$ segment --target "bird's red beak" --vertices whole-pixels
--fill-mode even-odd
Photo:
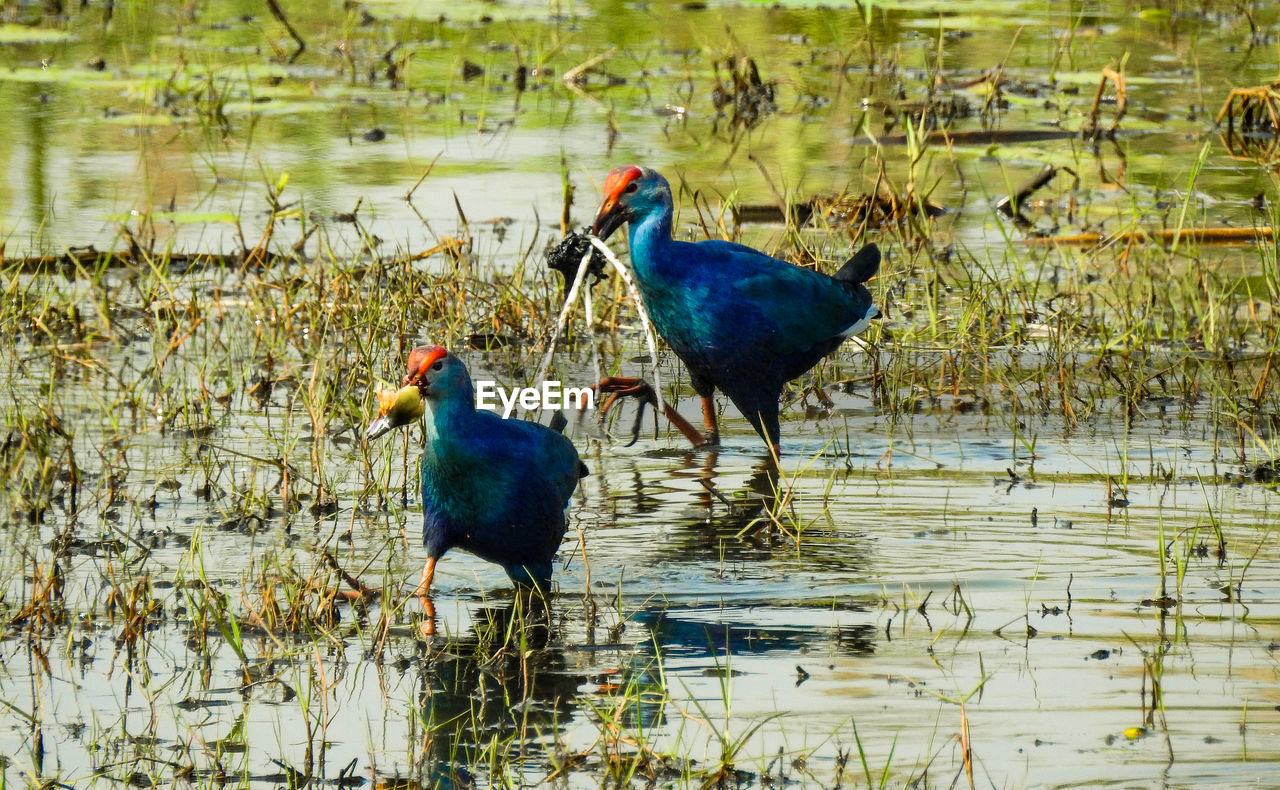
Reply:
[[[615,198],[607,196],[596,216],[593,228],[593,233],[602,240],[606,240],[622,225],[628,220],[626,210],[620,207]]]
[[[643,175],[643,171],[637,166],[622,166],[611,171],[607,177],[603,189],[605,197],[597,213],[593,227],[593,233],[602,240],[606,239],[619,227],[630,219],[630,210],[622,203],[621,198],[628,185]]]

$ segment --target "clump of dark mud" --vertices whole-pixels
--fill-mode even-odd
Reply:
[[[590,258],[587,263],[587,275],[593,278],[589,284],[593,285],[605,277],[605,258],[599,250],[592,247],[588,228],[572,232],[567,235],[553,248],[546,253],[545,258],[548,267],[560,272],[564,279],[566,289],[571,285],[575,278],[584,256],[590,252]]]

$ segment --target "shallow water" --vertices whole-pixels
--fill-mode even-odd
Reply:
[[[270,248],[285,252],[317,223],[303,250],[316,263],[265,270],[9,272],[8,301],[78,305],[79,315],[25,308],[4,358],[5,519],[0,527],[0,762],[7,785],[240,784],[263,787],[372,782],[399,787],[517,784],[700,786],[728,761],[727,785],[965,784],[964,737],[976,786],[1269,786],[1280,762],[1280,557],[1274,487],[1252,479],[1274,439],[1275,413],[1180,384],[1188,342],[1171,326],[1135,348],[1124,338],[1070,337],[1084,369],[1117,348],[1163,376],[1127,408],[1119,397],[1079,399],[1080,425],[1035,404],[1035,381],[950,394],[943,375],[907,409],[888,409],[867,383],[878,369],[933,365],[952,352],[903,335],[934,320],[903,284],[945,273],[938,326],[966,326],[963,283],[1030,273],[1054,286],[1025,297],[1044,314],[1081,283],[1121,276],[1130,259],[1018,244],[1025,232],[992,212],[991,205],[1047,162],[1070,167],[1026,214],[1039,233],[1177,226],[1266,224],[1276,184],[1267,169],[1230,155],[1211,123],[1228,88],[1274,77],[1275,9],[1252,9],[1257,38],[1234,9],[1142,9],[1123,3],[875,3],[870,13],[805,4],[375,3],[347,8],[287,8],[309,47],[292,65],[273,58],[293,45],[259,5],[146,3],[46,17],[33,7],[6,8],[0,92],[0,157],[9,164],[0,200],[8,256],[126,246],[120,223],[145,247],[228,254],[257,243],[268,223],[267,191],[283,186]],[[717,217],[723,199],[770,205],[773,184],[795,198],[871,189],[877,173],[875,135],[894,184],[906,181],[904,122],[881,107],[924,98],[941,52],[946,79],[959,84],[1003,63],[1005,106],[984,126],[981,93],[957,88],[961,129],[1079,129],[1102,67],[1128,53],[1130,110],[1114,143],[1067,139],[930,146],[918,187],[945,208],[924,265],[891,233],[872,234],[889,255],[876,297],[891,310],[871,353],[848,344],[823,374],[833,408],[807,398],[785,409],[782,473],[772,476],[750,426],[729,411],[719,452],[694,451],[646,417],[636,444],[627,447],[631,410],[604,428],[588,414],[569,428],[591,472],[577,493],[546,621],[524,611],[501,570],[458,551],[441,562],[434,599],[441,635],[420,641],[412,586],[421,565],[415,429],[366,449],[355,437],[377,380],[398,378],[401,340],[443,339],[463,349],[467,332],[516,337],[514,350],[462,352],[475,377],[526,383],[538,351],[519,327],[549,328],[541,246],[559,235],[562,157],[576,191],[573,222],[589,220],[603,173],[626,160],[654,164],[682,182],[683,233]],[[430,257],[400,274],[473,269],[479,280],[514,270],[529,305],[511,325],[406,314],[393,339],[319,308],[378,295],[408,255],[470,233],[465,263]],[[776,85],[777,110],[752,129],[728,129],[712,103],[713,59],[749,54]],[[574,337],[553,368],[567,383],[594,381],[593,359],[648,373],[630,311],[616,334]],[[403,605],[381,633],[382,605],[321,607],[322,550]],[[1202,250],[1173,260],[1168,277],[1199,267],[1227,278],[1258,274],[1256,248]],[[1222,380],[1268,365],[1274,347],[1260,328],[1235,336]],[[1057,355],[1058,325],[1030,317],[1033,332],[994,349],[1032,361]],[[256,622],[267,600],[308,602],[302,626]],[[854,242],[844,229],[807,228],[803,237],[832,259]],[[733,226],[751,243],[794,251],[781,224]],[[617,43],[604,68],[574,93],[560,75]],[[660,371],[691,419],[698,407],[667,354]],[[516,65],[542,66],[517,92]],[[1188,202],[1194,159],[1209,146]],[[465,80],[464,59],[485,70]]]
[[[215,629],[202,649],[187,613],[197,556],[210,585],[247,604],[257,594],[244,566],[277,560],[311,568],[315,542],[353,527],[353,541],[336,545],[343,561],[409,587],[420,559],[415,504],[373,512],[346,498],[332,518],[279,515],[248,526],[226,522],[227,496],[206,504],[191,493],[198,478],[181,465],[182,443],[138,451],[142,463],[181,485],[159,494],[155,513],[84,515],[78,533],[122,540],[121,548],[85,547],[66,562],[72,611],[92,611],[141,546],[164,615],[148,628],[132,666],[115,646],[123,627],[104,612],[44,645],[51,673],[40,673],[22,637],[5,641],[6,701],[43,722],[46,772],[86,782],[89,774],[170,776],[168,764],[196,766],[203,783],[215,764],[252,782],[280,783],[275,759],[304,770],[304,712],[314,718],[312,740],[330,780],[353,759],[357,776],[407,776],[428,783],[497,771],[532,782],[552,774],[554,754],[593,749],[602,711],[622,707],[623,720],[654,751],[692,756],[703,769],[719,757],[719,733],[752,733],[738,755],[739,780],[753,786],[769,775],[830,787],[840,754],[859,742],[876,777],[887,765],[892,785],[914,778],[947,785],[960,766],[961,698],[981,784],[1268,783],[1277,755],[1276,648],[1280,635],[1280,568],[1272,490],[1224,480],[1213,442],[1186,430],[1135,430],[1127,463],[1110,425],[1064,440],[1042,425],[1034,475],[1015,454],[1010,432],[984,417],[917,418],[907,439],[848,397],[850,416],[786,422],[784,452],[839,437],[847,451],[788,454],[778,486],[793,497],[773,529],[758,517],[773,489],[746,421],[734,417],[720,453],[677,450],[676,437],[644,435],[633,448],[597,444],[590,419],[574,431],[594,474],[584,481],[561,557],[549,644],[533,639],[528,660],[476,658],[476,632],[490,615],[506,621],[513,601],[502,571],[460,552],[441,563],[435,598],[442,635],[425,648],[406,625],[394,627],[380,666],[370,653],[377,606],[363,614],[342,606],[343,623],[311,645],[282,631],[279,645],[246,624],[246,652],[264,679],[244,687],[238,660]],[[52,514],[39,528],[10,523],[6,565],[17,572],[22,552],[38,558],[66,517]],[[30,724],[13,715],[4,731],[11,778],[33,782]],[[1121,478],[1132,474],[1125,507],[1109,503],[1105,475]],[[1205,544],[1204,557],[1191,553],[1180,581],[1174,563],[1186,541]],[[574,786],[598,782],[588,756],[566,779]],[[1227,556],[1215,558],[1211,520],[1223,525]],[[1175,471],[1167,483],[1145,473],[1156,464]],[[334,469],[350,468],[354,458],[335,452]],[[21,601],[22,587],[12,575],[8,598]],[[1159,547],[1172,545],[1163,576]],[[1165,593],[1177,604],[1152,604]]]
[[[1116,142],[964,143],[929,152],[919,187],[941,205],[965,215],[953,232],[967,244],[986,245],[999,235],[988,206],[1047,162],[1072,167],[1082,180],[1079,211],[1094,224],[1135,208],[1166,216],[1202,142],[1214,140],[1212,119],[1230,87],[1266,83],[1275,69],[1264,43],[1275,27],[1274,9],[1253,9],[1254,36],[1235,8],[1203,14],[1189,8],[1140,10],[1123,3],[1019,3],[875,4],[868,24],[857,11],[802,3],[773,5],[573,3],[534,4],[372,3],[343,10],[290,9],[309,49],[294,63],[275,61],[273,46],[289,56],[295,47],[264,8],[227,3],[181,7],[156,0],[123,8],[105,24],[95,9],[45,21],[32,9],[11,10],[0,108],[19,121],[0,134],[0,157],[9,163],[1,202],[10,253],[118,246],[122,223],[138,240],[180,250],[231,252],[259,238],[267,219],[264,191],[287,175],[279,240],[292,243],[310,223],[342,254],[360,246],[356,229],[332,218],[361,205],[361,226],[390,250],[422,251],[459,226],[454,194],[471,222],[511,217],[517,224],[484,255],[507,264],[535,238],[534,218],[553,223],[560,216],[562,159],[579,191],[574,220],[587,222],[602,174],[621,161],[657,164],[714,204],[730,194],[747,203],[772,203],[773,186],[799,198],[865,188],[876,178],[870,137],[885,141],[890,178],[905,178],[902,109],[921,102],[935,72],[958,87],[999,66],[1006,81],[993,116],[981,85],[940,90],[960,129],[1079,130],[1103,66],[1125,59],[1130,107]],[[1243,166],[1215,143],[1202,175],[1203,209],[1214,219],[1250,224],[1249,199],[1271,183],[1263,169]],[[775,88],[775,107],[751,126],[714,106],[715,66],[737,56],[752,57]],[[563,73],[617,46],[576,92],[565,87]],[[434,160],[430,175],[407,203],[402,199]],[[731,36],[717,20],[727,12],[735,19]]]

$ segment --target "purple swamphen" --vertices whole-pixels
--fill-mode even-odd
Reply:
[[[728,396],[776,454],[779,448],[779,399],[786,382],[799,376],[880,314],[864,284],[879,270],[880,252],[873,243],[864,247],[831,276],[789,264],[743,245],[715,239],[692,243],[672,239],[673,197],[667,180],[652,169],[626,165],[610,171],[604,186],[604,199],[595,219],[593,232],[604,240],[624,223],[630,223],[631,264],[645,307],[659,333],[689,368],[694,389],[701,396],[707,432],[701,443],[716,444],[718,437],[713,393],[717,388]],[[602,388],[637,395],[643,390],[615,380]],[[677,426],[697,444],[698,431],[677,419]]]
[[[412,350],[403,389],[379,393],[380,413],[365,433],[369,440],[426,415],[424,451],[421,463],[421,487],[424,516],[424,540],[428,555],[417,591],[429,616],[434,614],[428,597],[437,561],[451,548],[461,548],[502,567],[516,584],[548,591],[552,573],[552,562],[566,530],[567,506],[580,478],[588,473],[569,439],[557,431],[533,422],[504,418],[476,407],[473,386],[466,366],[442,346],[424,345]]]

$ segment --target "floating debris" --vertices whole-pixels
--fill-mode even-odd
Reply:
[[[1244,471],[1246,478],[1255,482],[1267,484],[1275,484],[1280,481],[1280,463],[1273,461],[1263,462],[1251,467],[1246,467]]]
[[[1020,216],[1022,203],[1033,193],[1048,184],[1057,174],[1061,170],[1065,170],[1074,176],[1076,174],[1069,168],[1061,168],[1051,165],[1045,165],[1039,173],[1011,194],[996,203],[996,209],[1007,216],[1011,217]],[[1079,180],[1077,175],[1077,184]]]
[[[1252,228],[1206,228],[1141,230],[1114,234],[1092,232],[1060,236],[1031,238],[1020,240],[1023,244],[1079,246],[1150,243],[1167,244],[1189,241],[1201,244],[1217,244],[1221,245],[1246,244],[1273,239],[1272,227]]]
[[[1064,129],[1044,128],[1042,129],[984,129],[951,131],[947,130],[936,130],[924,135],[924,142],[931,144],[956,145],[978,145],[987,146],[1001,144],[1018,144],[1076,138],[1080,137],[1080,133]],[[881,136],[874,140],[866,137],[861,138],[856,142],[867,145],[905,145],[909,142],[907,134]]]
[[[489,351],[504,348],[517,344],[518,340],[510,336],[491,333],[473,333],[467,336],[467,346],[473,350]]]
[[[919,197],[910,191],[906,196],[889,191],[882,182],[876,192],[838,198],[828,202],[819,202],[817,208],[829,223],[837,225],[863,224],[872,227],[901,223],[913,215],[923,215],[930,219],[946,213],[945,208],[927,199]]]
[[[727,82],[721,79],[721,61],[714,62],[715,82],[711,98],[720,118],[728,115],[728,129],[731,134],[755,128],[762,120],[776,111],[775,96],[775,81],[763,81],[753,58],[743,57],[726,59],[723,63],[728,78]]]
[[[872,193],[834,197],[814,197],[807,201],[788,204],[786,215],[781,206],[770,204],[750,204],[734,206],[732,210],[734,221],[739,224],[750,223],[784,223],[793,220],[798,226],[807,223],[816,215],[824,217],[829,224],[835,226],[862,224],[875,227],[902,222],[917,211],[930,219],[946,213],[945,208],[929,200],[921,200],[912,194],[899,196],[883,188]]]
[[[977,113],[967,97],[953,94],[931,96],[923,101],[896,103],[877,103],[886,117],[883,131],[887,133],[902,125],[905,119],[909,119],[915,129],[935,130],[952,126],[958,121],[973,117]]]

